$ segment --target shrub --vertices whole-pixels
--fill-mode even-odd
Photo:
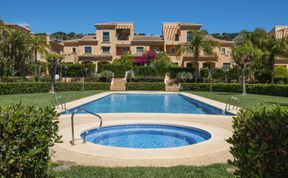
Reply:
[[[188,72],[179,72],[176,77],[177,77],[178,80],[185,83],[187,80],[191,80],[193,77],[192,73]]]
[[[58,71],[60,72],[62,69],[62,75],[66,77],[83,77],[84,73],[84,69],[87,68],[87,76],[91,76],[94,71],[95,71],[95,64],[87,63],[83,63],[81,64],[78,63],[74,64],[62,64],[59,67]]]
[[[142,77],[146,76],[153,77],[157,76],[157,73],[155,68],[151,66],[134,66],[133,68],[135,75],[135,76]]]
[[[127,72],[127,76],[126,77],[128,81],[132,81],[135,77],[134,71],[132,70],[128,71]]]
[[[35,93],[44,93],[49,91],[50,89],[50,83],[44,82],[26,82],[27,83],[23,82],[19,83],[0,83],[0,95],[9,94],[16,94]],[[56,83],[55,85],[56,91],[78,91],[82,90],[82,83]],[[85,83],[85,90],[109,90],[110,84],[108,83],[96,82],[98,83],[88,82],[90,83]]]
[[[134,82],[164,82],[164,77],[151,77],[147,76],[149,77],[137,77],[132,80]]]
[[[181,72],[189,72],[194,73],[194,69],[193,68],[189,68],[177,67],[171,67],[169,68],[170,78],[176,78],[177,74]]]
[[[234,131],[232,137],[227,140],[232,145],[231,150],[234,160],[228,162],[238,168],[235,174],[241,177],[288,177],[288,162],[287,164],[288,156],[288,150],[287,152],[288,144],[288,110],[280,107],[281,106],[273,106],[271,110],[269,110],[262,106],[259,107],[247,108],[239,112],[237,116],[233,118],[233,127]]]
[[[165,84],[163,83],[149,82],[151,83],[143,82],[128,82],[130,83],[126,83],[126,89],[129,90],[141,90],[158,91],[165,91]]]
[[[287,66],[276,66],[274,70],[274,77],[277,78],[287,78],[288,76],[288,71],[286,67]]]
[[[288,96],[288,87],[287,85],[279,84],[247,84],[246,87],[248,95],[249,93],[254,94],[270,95],[279,96]],[[214,83],[212,87],[213,87],[213,91],[218,92],[230,92],[241,93],[242,89],[242,85],[238,83],[232,83],[228,84],[222,83]],[[210,83],[183,83],[182,86],[182,90],[185,91],[209,91],[210,87]]]
[[[105,64],[104,66],[103,64],[99,70],[102,71],[109,70],[107,71],[112,71],[114,74],[116,78],[124,78],[125,76],[125,72],[131,69],[125,65],[120,65],[116,64],[118,65],[110,64]]]
[[[0,106],[0,174],[4,177],[46,177],[47,173],[49,157],[49,147],[53,146],[55,143],[60,142],[60,136],[57,135],[58,127],[58,116],[59,116],[55,110],[49,107],[44,108],[32,107],[24,107],[19,104],[15,105],[9,106]]]
[[[127,53],[125,54],[118,59],[114,60],[112,64],[115,65],[121,65],[126,67],[126,69],[132,69],[133,65],[133,58],[130,54],[129,56],[129,53]]]
[[[160,53],[157,55],[157,59],[152,62],[152,65],[155,69],[158,77],[159,76],[165,76],[165,75],[169,70],[169,68],[173,66],[173,65],[170,58],[169,57],[166,53]]]
[[[112,79],[113,77],[114,79],[114,75],[115,76],[113,72],[106,70],[104,71],[103,71],[99,74],[101,79],[102,77],[106,82],[110,82]]]

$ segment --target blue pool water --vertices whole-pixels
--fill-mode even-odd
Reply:
[[[211,134],[206,131],[190,127],[183,127],[170,125],[142,124],[132,124],[130,125],[123,125],[102,127],[98,129],[94,129],[81,134],[81,137],[87,141],[93,143],[108,146],[118,147],[133,148],[141,148],[145,149],[152,148],[167,148],[185,146],[194,144],[202,142],[211,138]]]
[[[96,113],[176,113],[199,114],[220,114],[233,115],[228,112],[224,112],[220,109],[216,107],[207,104],[186,96],[179,94],[112,94],[75,108],[66,111],[62,114],[70,114],[74,111],[78,109],[84,109]]]

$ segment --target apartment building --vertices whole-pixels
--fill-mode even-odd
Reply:
[[[286,25],[282,25],[280,26],[276,26],[271,30],[269,34],[273,36],[277,39],[281,39],[288,36],[288,25],[284,26]],[[288,58],[283,57],[279,56],[280,57],[276,57],[275,64],[277,66],[284,66],[288,68]]]
[[[166,52],[174,63],[182,67],[191,67],[195,66],[194,58],[192,53],[188,51],[180,56],[176,54],[176,47],[179,45],[188,45],[190,40],[192,39],[192,34],[188,31],[193,30],[200,30],[203,25],[190,23],[168,22],[163,23],[161,36],[150,36],[135,34],[134,29],[134,24],[131,22],[119,22],[115,23],[103,23],[95,24],[96,30],[96,35],[88,35],[76,40],[68,40],[63,42],[65,58],[64,62],[92,62],[96,64],[96,72],[99,66],[105,63],[111,63],[119,58],[124,54],[128,52],[134,57],[141,56],[144,52],[152,50],[156,52]],[[216,39],[209,35],[206,36],[207,40],[217,41],[218,45],[214,50],[219,58],[216,60],[211,56],[201,53],[199,64],[200,68],[205,67],[220,68],[224,66],[230,66],[233,62],[231,55],[232,47],[235,43],[232,41],[227,41]]]
[[[48,49],[50,52],[63,53],[64,47],[63,45],[58,43],[51,40],[50,39],[50,35],[45,33],[41,34],[33,34],[29,26],[22,26],[17,24],[11,23],[5,23],[5,25],[13,30],[18,31],[20,31],[34,35],[40,35],[45,37],[46,38],[46,42],[49,47],[49,49]],[[40,61],[46,61],[45,57],[38,53],[37,56],[37,60]]]

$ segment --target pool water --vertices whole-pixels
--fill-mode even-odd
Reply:
[[[220,109],[196,100],[192,98],[179,94],[117,94],[111,94],[99,99],[69,110],[62,114],[70,114],[78,109],[84,109],[94,113],[178,113],[201,114],[232,114],[227,112],[224,112]]]
[[[175,147],[186,146],[202,142],[208,140],[211,136],[208,132],[198,129],[190,127],[183,127],[170,125],[142,124],[133,124],[129,125],[123,125],[102,127],[98,129],[91,130],[83,133],[81,136],[83,138],[87,141],[93,143],[108,146],[118,147],[133,148],[141,148],[145,149],[160,148],[168,148]]]

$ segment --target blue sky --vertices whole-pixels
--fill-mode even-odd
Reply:
[[[275,25],[279,25],[288,24],[288,0],[196,0],[124,0],[27,0],[1,0],[0,7],[0,16],[4,21],[25,24],[29,24],[33,32],[37,33],[42,32],[52,33],[58,31],[84,33],[94,33],[95,31],[93,24],[101,22],[122,21],[131,21],[135,23],[135,31],[138,33],[152,34],[157,35],[161,34],[161,28],[162,22],[170,22],[174,21],[198,23],[203,24],[203,28],[209,31],[209,33],[226,32],[238,32],[243,29],[252,30],[257,27],[262,27],[269,31]]]

